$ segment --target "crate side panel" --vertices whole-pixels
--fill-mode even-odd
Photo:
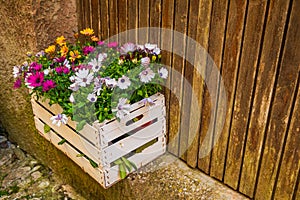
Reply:
[[[98,168],[96,168],[92,167],[88,160],[84,157],[78,157],[79,153],[79,152],[74,149],[73,147],[66,143],[59,145],[57,144],[63,139],[51,130],[49,133],[43,134],[43,131],[44,123],[40,121],[37,117],[34,117],[35,121],[36,127],[39,131],[40,135],[41,135],[46,139],[51,142],[54,146],[63,152],[87,173],[99,183],[104,187],[105,187],[104,182],[104,175],[103,171]]]
[[[69,142],[83,153],[93,160],[99,164],[101,164],[101,154],[99,149],[98,149],[79,135],[71,129],[68,127],[63,125],[59,127],[55,125],[53,125],[50,119],[53,115],[50,113],[42,107],[37,103],[38,102],[33,101],[32,102],[33,113],[45,123],[51,127],[52,129],[58,133]],[[43,130],[42,128],[42,132],[44,132]]]

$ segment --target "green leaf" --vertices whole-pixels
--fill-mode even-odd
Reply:
[[[83,154],[77,154],[76,157],[83,157],[85,155]]]
[[[139,96],[143,96],[143,91],[142,90],[138,90],[137,93]]]
[[[81,131],[86,123],[86,120],[84,120],[80,121],[76,126],[76,130],[78,131]]]
[[[129,160],[125,159],[127,158],[121,157],[122,161],[124,162],[126,167],[129,172],[133,169],[132,168],[130,161],[129,163]]]
[[[51,128],[49,125],[45,124],[44,127],[44,133],[46,133],[50,132]]]
[[[123,163],[121,159],[117,159],[117,160],[113,162],[117,165],[119,165]]]
[[[136,172],[138,169],[136,165],[134,165],[136,164],[128,160],[129,161],[131,165],[135,170]]]
[[[61,145],[65,143],[66,141],[66,139],[62,139],[58,144],[59,145]]]
[[[90,158],[89,160],[90,164],[95,168],[99,167],[98,166],[98,164],[92,160]]]
[[[119,165],[120,178],[123,179],[126,177],[126,172],[125,163],[124,165],[123,163]]]

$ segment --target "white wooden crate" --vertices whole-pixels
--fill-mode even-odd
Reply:
[[[83,130],[75,132],[76,122],[68,120],[68,124],[58,127],[51,122],[49,118],[62,112],[62,108],[58,105],[49,106],[47,102],[38,101],[31,99],[36,127],[40,134],[62,151],[85,171],[105,188],[109,187],[113,184],[120,180],[118,166],[112,163],[124,155],[127,159],[135,163],[138,168],[142,167],[164,153],[166,149],[165,129],[166,130],[164,95],[158,93],[150,97],[156,104],[149,107],[140,102],[132,104],[130,114],[119,122],[114,119],[103,124],[95,123],[92,125],[86,124]],[[156,139],[155,143],[142,150],[142,152],[136,153],[133,151]],[[44,134],[44,125],[47,124],[52,128],[50,132]],[[134,123],[130,124],[127,122],[136,117],[142,117]],[[89,159],[98,164],[97,169],[91,166]],[[61,145],[57,145],[63,138],[67,141]],[[77,156],[82,154],[86,156]]]

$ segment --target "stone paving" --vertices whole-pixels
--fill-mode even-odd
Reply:
[[[65,200],[74,199],[79,200],[84,199],[74,191],[72,187],[64,183],[48,168],[42,165],[35,159],[31,156],[27,154],[15,145],[10,143],[4,135],[0,135],[0,200],[19,200],[32,199],[37,200],[60,199]]]

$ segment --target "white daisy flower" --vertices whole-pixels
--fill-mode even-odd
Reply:
[[[96,77],[94,80],[94,87],[93,92],[97,94],[99,96],[102,89],[102,82],[100,78]]]
[[[48,75],[52,70],[53,69],[49,68],[44,70],[43,69],[44,75]]]
[[[153,71],[149,68],[148,68],[144,70],[139,74],[140,80],[140,81],[146,83],[150,82],[152,78],[154,78],[155,75]]]
[[[145,46],[145,48],[151,51],[155,49],[156,47],[157,49],[157,45],[155,44],[146,43],[144,46]]]
[[[159,55],[161,51],[160,48],[157,47],[153,50],[153,54],[154,53],[157,55]]]
[[[166,79],[168,76],[168,70],[166,68],[162,68],[158,70],[158,73],[161,78]]]
[[[64,123],[62,124],[67,124],[68,119],[66,115],[64,114],[59,114],[55,116],[53,116],[49,119],[53,122],[51,123],[54,124],[59,127],[60,127],[61,124]]]
[[[116,117],[118,117],[120,119],[124,118],[125,115],[129,114],[130,108],[131,107],[129,103],[128,105],[128,100],[125,98],[120,98],[118,104],[116,108],[112,109],[112,112],[118,112],[116,113]]]
[[[18,66],[14,66],[13,69],[13,74],[14,78],[16,78],[21,75],[21,71],[19,67]]]
[[[145,98],[140,102],[144,103],[145,106],[151,106],[155,105],[154,101],[150,98]]]
[[[93,73],[89,73],[89,70],[87,69],[80,69],[77,73],[76,71],[75,83],[76,83],[80,86],[85,87],[91,83],[93,79]]]
[[[93,103],[97,101],[97,97],[94,93],[90,93],[90,95],[89,93],[87,98],[90,102],[94,102]]]
[[[69,70],[71,67],[71,65],[70,65],[68,60],[66,58],[63,63],[63,66],[67,67]]]
[[[74,92],[79,90],[79,85],[76,83],[71,84],[68,88],[69,89],[73,91],[74,91]]]
[[[150,63],[150,58],[149,57],[145,57],[141,59],[141,63],[144,67],[148,67]]]
[[[121,89],[126,89],[131,85],[131,81],[130,80],[127,76],[124,75],[118,79],[118,81],[117,86]]]
[[[70,77],[69,78],[69,79],[71,82],[75,82],[75,76],[74,75]]]
[[[100,53],[98,56],[98,62],[102,62],[107,58],[107,54],[105,53]]]
[[[127,54],[129,52],[134,52],[136,49],[136,45],[132,43],[128,42],[130,43],[126,43],[120,48],[120,52],[123,54]]]
[[[97,62],[99,61],[95,58],[91,60],[92,61],[87,64],[92,66],[93,73],[94,72],[98,72],[100,70],[102,63],[101,62]]]
[[[145,49],[144,45],[137,45],[137,49],[139,50],[143,50],[142,51]]]
[[[75,99],[72,93],[69,98],[69,101],[72,103],[76,102],[75,101]]]
[[[108,77],[105,78],[105,83],[107,87],[112,88],[114,88],[117,84],[117,82],[114,78],[112,79]]]

